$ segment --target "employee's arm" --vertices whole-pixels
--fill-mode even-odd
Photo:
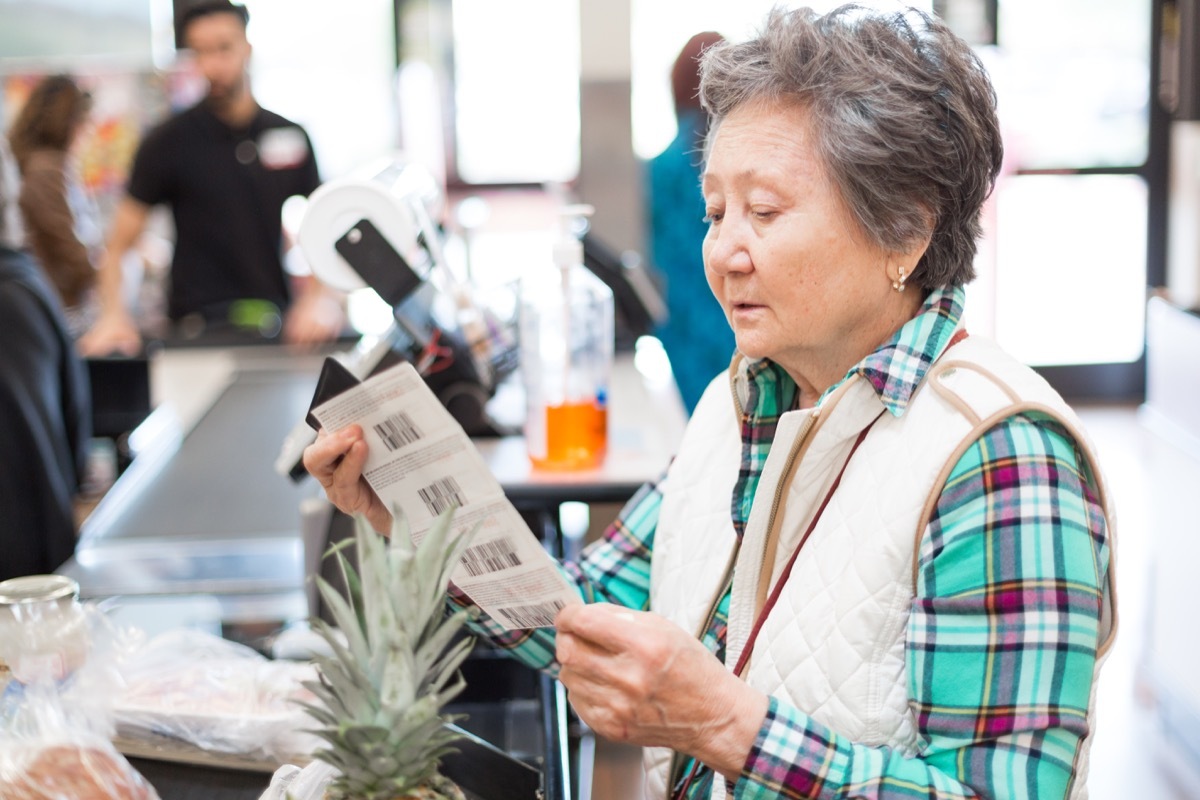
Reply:
[[[100,314],[95,324],[78,342],[79,351],[86,356],[101,356],[116,353],[135,355],[141,347],[141,338],[136,325],[123,300],[123,257],[135,244],[145,229],[150,207],[126,195],[117,206],[105,252],[100,264],[98,278],[98,289],[100,304]]]

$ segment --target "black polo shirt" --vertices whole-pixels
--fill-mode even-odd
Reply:
[[[218,119],[203,101],[151,130],[138,149],[127,189],[130,196],[146,205],[170,204],[177,234],[170,279],[168,314],[173,320],[195,312],[212,319],[223,317],[230,302],[240,299],[263,299],[285,309],[291,297],[283,268],[281,210],[284,200],[293,195],[306,196],[321,183],[310,140],[303,128],[275,113],[261,108],[247,128],[235,130]]]

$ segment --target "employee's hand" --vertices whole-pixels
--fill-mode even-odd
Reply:
[[[557,658],[561,666],[560,679],[567,688],[571,704],[586,723],[608,739],[648,746],[664,746],[694,756],[726,776],[736,780],[756,739],[767,709],[768,698],[733,675],[704,645],[675,624],[658,615],[605,604],[567,606],[557,615]]]
[[[128,356],[134,356],[141,350],[142,342],[140,334],[133,320],[127,312],[122,309],[103,312],[95,323],[77,342],[77,350],[83,357],[101,357],[116,354]]]
[[[283,340],[289,345],[306,348],[332,340],[338,336],[345,326],[345,315],[338,298],[310,278],[286,313],[283,325]]]
[[[303,463],[307,471],[320,482],[331,502],[342,511],[350,515],[363,514],[375,530],[381,533],[390,532],[392,520],[391,514],[363,477],[362,472],[369,449],[360,426],[352,425],[332,435],[321,430],[316,441],[303,450]]]

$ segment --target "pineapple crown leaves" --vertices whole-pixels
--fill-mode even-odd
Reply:
[[[345,598],[321,577],[315,581],[337,627],[313,619],[313,629],[329,644],[333,655],[317,657],[319,680],[305,683],[317,702],[300,704],[321,727],[312,731],[329,745],[313,755],[341,771],[330,796],[392,797],[400,788],[417,786],[435,774],[438,758],[451,750],[457,736],[444,726],[455,719],[440,710],[466,686],[458,671],[474,643],[468,638],[454,639],[471,613],[465,610],[444,616],[444,594],[451,575],[475,531],[452,529],[452,510],[442,514],[417,545],[413,543],[407,521],[396,508],[390,541],[378,536],[361,516],[356,520],[355,539],[357,569],[345,555],[346,542],[332,548],[348,587]]]

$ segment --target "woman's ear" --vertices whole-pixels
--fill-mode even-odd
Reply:
[[[930,244],[932,233],[928,232],[915,242],[906,252],[902,254],[903,262],[906,266],[906,270],[910,275],[914,272],[921,261]]]
[[[911,279],[931,241],[931,235],[927,234],[914,241],[910,247],[903,251],[889,253],[885,261],[884,267],[886,278],[891,284],[894,290],[903,291],[907,282]]]
[[[935,215],[922,205],[921,210],[924,223],[924,230],[913,237],[905,250],[892,254],[893,263],[889,264],[889,277],[895,280],[901,267],[907,279],[911,277],[917,269],[930,244],[936,223]]]

